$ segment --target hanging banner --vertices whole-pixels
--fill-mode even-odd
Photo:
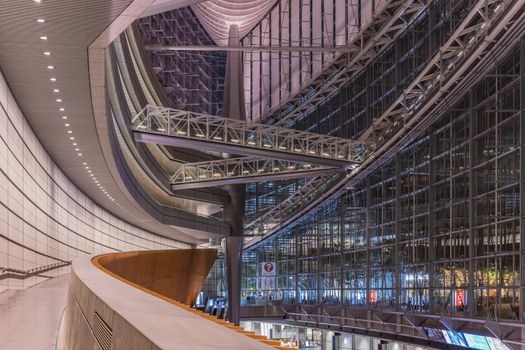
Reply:
[[[263,290],[272,290],[276,289],[276,277],[261,277],[260,280],[260,289]]]
[[[373,290],[371,290],[369,295],[369,302],[372,303],[376,303],[377,301],[377,292]]]
[[[465,290],[455,290],[455,304],[456,308],[463,308],[467,303],[467,295]]]
[[[263,262],[261,265],[261,275],[264,276],[273,276],[276,274],[275,263],[271,262]]]

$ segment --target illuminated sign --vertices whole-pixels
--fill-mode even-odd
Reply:
[[[449,344],[457,345],[467,347],[470,349],[489,350],[511,350],[500,340],[495,338],[478,335],[467,333],[457,332],[446,330],[441,330],[445,342]],[[442,341],[435,333],[436,329],[425,329],[430,339],[438,341]]]
[[[275,263],[271,262],[263,262],[261,265],[261,275],[265,276],[274,275],[275,275],[276,271],[275,270]]]
[[[467,341],[468,345],[468,347],[474,349],[487,350],[491,350],[488,343],[486,339],[487,338],[483,336],[466,333],[464,333],[464,336]]]
[[[465,339],[463,338],[461,333],[457,332],[447,331],[449,330],[444,330],[442,331],[447,343],[457,345],[463,346],[467,346]]]
[[[501,340],[494,338],[490,337],[486,337],[486,339],[488,343],[491,350],[510,350]]]
[[[455,304],[456,308],[462,308],[466,306],[467,302],[466,298],[467,294],[465,290],[455,290]]]
[[[377,300],[377,295],[376,291],[370,291],[369,300],[370,303],[375,303]]]

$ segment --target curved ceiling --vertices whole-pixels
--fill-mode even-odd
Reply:
[[[192,5],[192,8],[204,27],[218,45],[226,45],[230,25],[235,24],[239,26],[239,33],[241,38],[259,22],[262,18],[272,7],[277,0],[211,0]]]
[[[125,221],[160,235],[194,244],[201,242],[194,232],[179,230],[169,225],[162,224],[140,207],[133,195],[127,189],[118,171],[117,159],[112,153],[106,103],[105,58],[105,49],[114,38],[131,24],[147,7],[152,0],[93,0],[89,1],[61,0],[21,1],[0,0],[0,67],[25,116],[46,150],[64,173],[87,195],[100,205]],[[187,5],[189,0],[171,0],[174,6]]]

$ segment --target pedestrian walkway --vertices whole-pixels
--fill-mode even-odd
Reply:
[[[25,349],[38,350],[48,350],[55,349],[58,329],[66,303],[69,280],[69,274],[67,274],[41,283],[33,287],[23,290],[10,290],[0,293],[0,348],[7,350],[21,350]]]

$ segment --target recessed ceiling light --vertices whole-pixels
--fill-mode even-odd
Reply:
[[[53,77],[49,79],[51,80],[49,81],[56,82],[56,78]]]
[[[56,102],[62,102],[62,99],[56,99]]]
[[[38,23],[44,23],[45,21],[45,19],[41,18],[40,18],[36,20]]]
[[[36,3],[41,3],[42,0],[32,0]]]
[[[59,108],[59,111],[64,111],[66,109],[62,108]]]
[[[82,156],[82,153],[78,153],[78,156]]]
[[[46,51],[42,53],[45,55],[48,56],[52,55],[51,54],[51,52],[47,51]]]
[[[89,175],[92,177],[95,175],[91,174]]]
[[[58,89],[54,89],[53,91],[54,93],[58,93],[61,91]]]
[[[62,120],[63,119],[65,120],[69,118],[66,116],[62,116]]]
[[[75,138],[74,137],[70,137],[70,140],[74,140]]]
[[[68,130],[67,133],[71,134],[73,132],[70,130]]]
[[[75,148],[75,151],[79,151],[80,149],[79,148]]]
[[[74,146],[77,146],[77,143],[75,142],[71,144]]]
[[[47,40],[48,39],[47,36],[40,36],[40,39],[43,40]]]
[[[98,184],[98,181],[96,179],[95,182],[96,183]]]
[[[92,171],[90,170],[88,170],[88,173],[92,173]]]
[[[65,127],[69,127],[70,125],[71,124],[67,123],[63,125],[65,125]]]
[[[83,161],[82,165],[86,165],[88,163],[84,162]]]
[[[52,70],[54,69],[54,66],[50,65],[49,66],[48,64],[47,69]]]
[[[85,169],[89,169],[89,166],[86,166]]]

